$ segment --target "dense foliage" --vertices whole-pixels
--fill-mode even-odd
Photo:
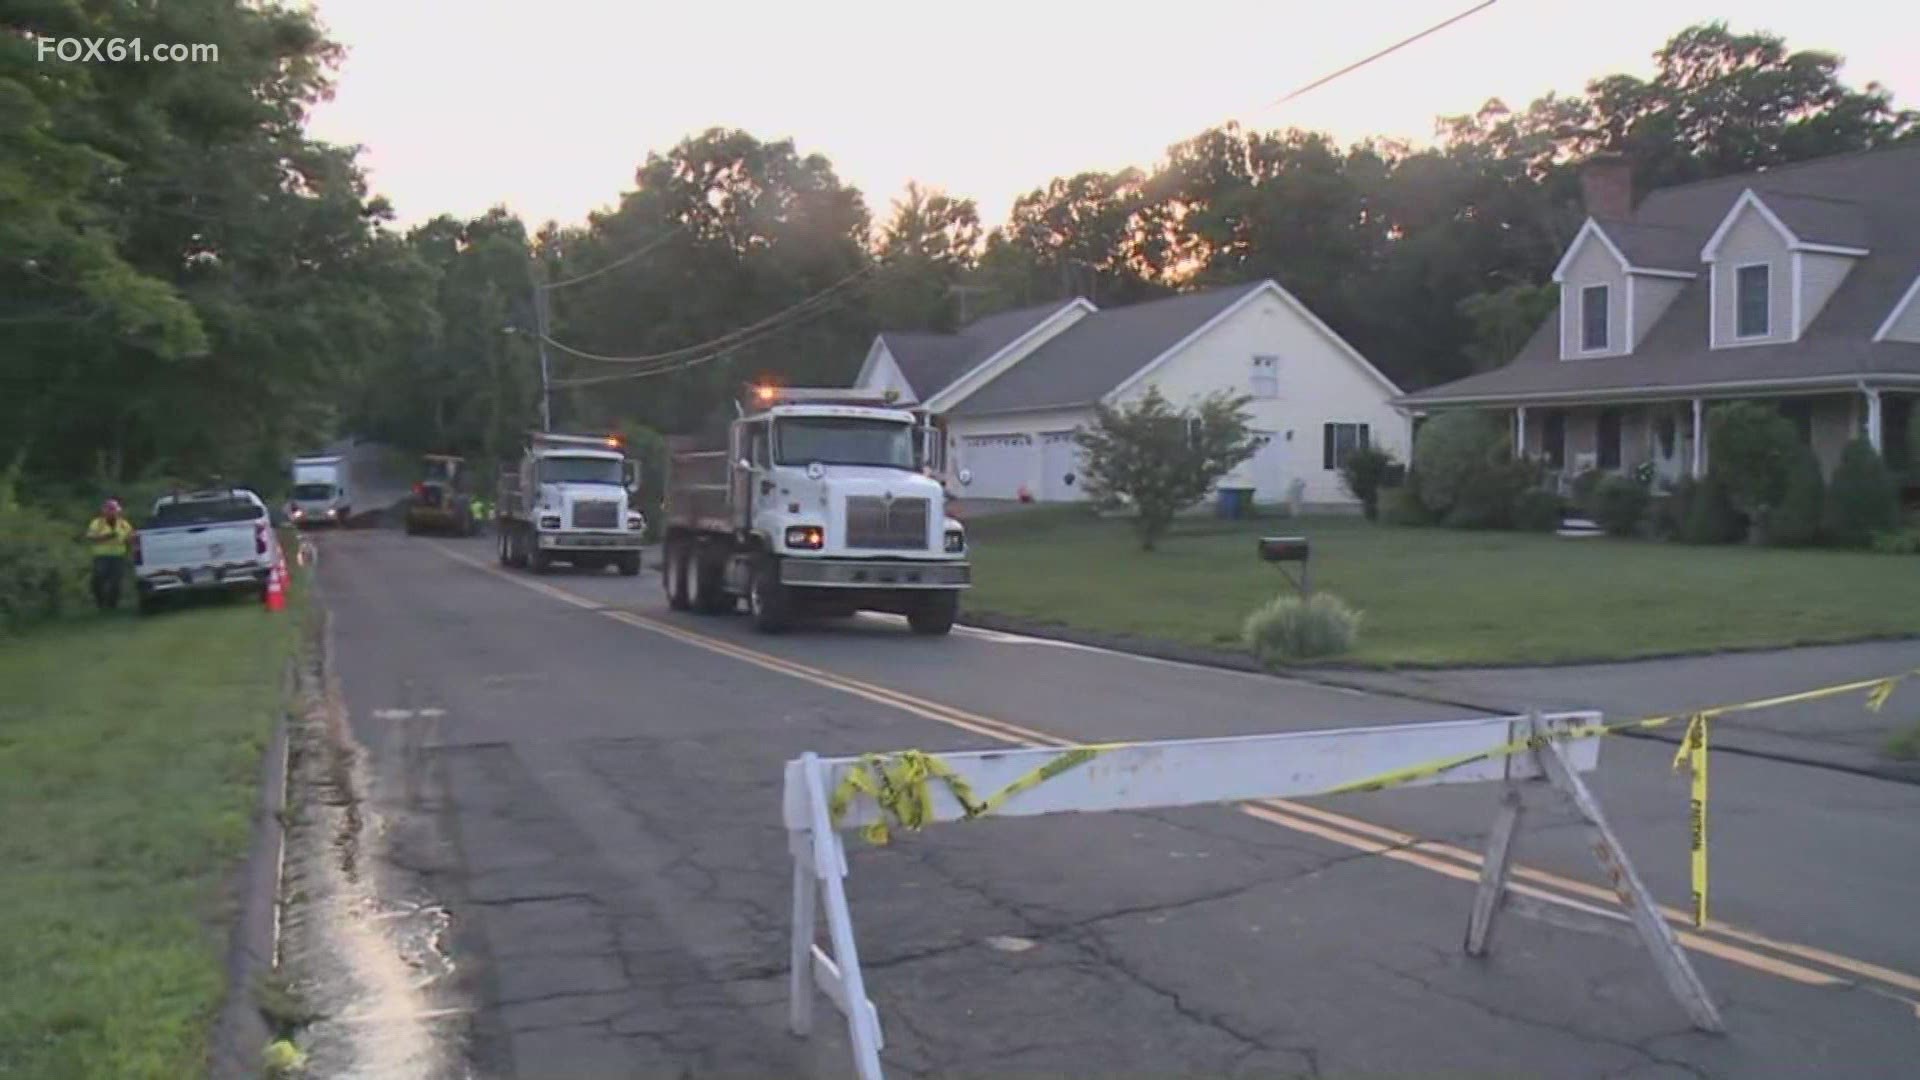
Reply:
[[[1358,635],[1363,615],[1332,593],[1319,592],[1304,598],[1291,595],[1281,595],[1250,614],[1243,625],[1243,641],[1251,652],[1267,667],[1278,667],[1290,662],[1327,657],[1350,651]]]
[[[1372,446],[1362,446],[1350,451],[1340,467],[1343,486],[1360,502],[1366,519],[1373,520],[1377,517],[1379,492],[1398,467],[1398,463],[1390,451]]]
[[[1789,467],[1789,473],[1782,500],[1770,517],[1766,539],[1770,543],[1781,546],[1805,546],[1813,544],[1820,538],[1826,487],[1822,469],[1817,457],[1810,447],[1800,446]]]
[[[1217,393],[1204,398],[1191,409],[1177,411],[1153,385],[1138,400],[1115,407],[1096,405],[1094,424],[1077,432],[1076,439],[1085,452],[1085,490],[1098,504],[1131,506],[1142,549],[1152,550],[1176,513],[1203,498],[1220,478],[1253,455],[1257,444],[1247,425],[1246,398]]]
[[[1735,401],[1714,406],[1709,413],[1710,472],[1720,480],[1731,503],[1750,523],[1755,541],[1764,538],[1771,513],[1784,498],[1792,468],[1802,446],[1792,422],[1771,405],[1760,401]]]
[[[1899,501],[1893,478],[1881,457],[1865,439],[1856,439],[1846,445],[1833,475],[1825,506],[1825,533],[1833,542],[1849,546],[1867,546],[1875,533],[1896,528],[1899,523]]]
[[[1628,537],[1636,535],[1651,503],[1651,493],[1647,485],[1632,477],[1623,475],[1612,475],[1604,479],[1596,488],[1592,500],[1592,511],[1595,521],[1609,536]]]

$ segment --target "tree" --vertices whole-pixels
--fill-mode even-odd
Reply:
[[[1820,463],[1810,447],[1801,446],[1792,461],[1781,503],[1771,516],[1766,538],[1769,543],[1782,546],[1806,546],[1815,543],[1821,531],[1825,496],[1825,483]]]
[[[1343,485],[1362,505],[1364,515],[1369,522],[1377,518],[1379,492],[1397,464],[1391,452],[1374,446],[1361,446],[1350,451],[1340,468]]]
[[[1492,414],[1478,410],[1459,410],[1439,413],[1421,425],[1414,442],[1413,465],[1418,475],[1418,493],[1425,507],[1436,516],[1445,517],[1462,497],[1475,488],[1479,476],[1508,457],[1510,443],[1504,427]]]
[[[1846,445],[1833,475],[1826,504],[1825,530],[1833,542],[1850,546],[1866,546],[1875,532],[1894,529],[1899,526],[1899,500],[1894,481],[1879,453],[1864,439],[1854,439]]]
[[[1757,543],[1765,541],[1769,516],[1785,495],[1790,472],[1800,446],[1794,424],[1771,406],[1757,401],[1736,401],[1715,406],[1708,415],[1712,473],[1721,479],[1733,508],[1746,517],[1751,527],[1749,538]]]
[[[1215,392],[1188,410],[1176,410],[1153,385],[1139,399],[1119,407],[1097,404],[1093,425],[1076,433],[1076,440],[1086,453],[1085,484],[1090,496],[1101,502],[1131,501],[1136,511],[1135,524],[1143,550],[1152,551],[1178,511],[1203,497],[1222,476],[1254,454],[1257,442],[1248,428],[1247,397]]]
[[[893,215],[881,233],[876,253],[879,267],[872,299],[873,315],[880,327],[894,329],[951,330],[958,321],[952,291],[972,272],[978,261],[982,230],[974,202],[924,190],[910,183],[903,198],[894,203]]]
[[[1556,285],[1515,284],[1491,291],[1472,294],[1459,302],[1457,309],[1472,325],[1472,337],[1464,349],[1475,372],[1494,370],[1512,361],[1545,320],[1558,308],[1558,289]]]

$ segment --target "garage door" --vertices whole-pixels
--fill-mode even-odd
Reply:
[[[1068,501],[1084,499],[1083,452],[1076,442],[1072,431],[1042,433],[1041,439],[1041,480],[1039,498],[1045,501]]]
[[[961,445],[961,465],[971,471],[971,483],[963,488],[964,497],[991,499],[1014,499],[1023,484],[1027,483],[1035,447],[1033,437],[1024,434],[990,435],[965,436]]]

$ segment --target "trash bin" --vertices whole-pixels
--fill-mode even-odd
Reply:
[[[1239,519],[1246,517],[1251,500],[1252,490],[1244,488],[1219,488],[1217,494],[1217,508],[1220,518]]]

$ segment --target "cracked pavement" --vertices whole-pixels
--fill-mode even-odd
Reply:
[[[411,878],[449,912],[459,991],[473,1008],[464,1069],[483,1077],[848,1076],[852,1067],[838,1013],[819,997],[810,1039],[785,1029],[791,866],[779,814],[782,764],[802,752],[993,748],[987,737],[622,624],[447,558],[440,548],[491,561],[490,541],[410,540],[387,530],[321,536],[324,598],[334,617],[335,666],[383,819],[441,838],[397,852]],[[1225,808],[976,821],[903,836],[884,849],[849,843],[849,892],[869,991],[880,1011],[890,1076],[1233,1076],[1476,1075],[1582,1077],[1909,1075],[1920,1049],[1920,1012],[1877,987],[1807,983],[1697,952],[1691,956],[1728,1018],[1727,1037],[1693,1033],[1644,954],[1618,941],[1505,917],[1485,960],[1461,953],[1471,884]],[[668,615],[656,579],[557,574],[544,583],[764,652],[1068,738],[1096,740],[1216,735],[1451,718],[1461,710],[1252,675],[1191,669],[989,633],[924,641],[880,619],[831,622],[778,639],[756,638],[740,619]],[[1919,971],[1920,789],[1767,761],[1715,759],[1715,918],[1908,972]],[[1685,793],[1658,744],[1609,742],[1595,787],[1650,887],[1669,905],[1685,898]],[[1311,807],[1477,850],[1500,793],[1479,785],[1312,799]],[[1541,792],[1529,792],[1518,861],[1585,882],[1599,881],[1581,830]],[[1381,834],[1373,840],[1404,855],[1427,847]]]

